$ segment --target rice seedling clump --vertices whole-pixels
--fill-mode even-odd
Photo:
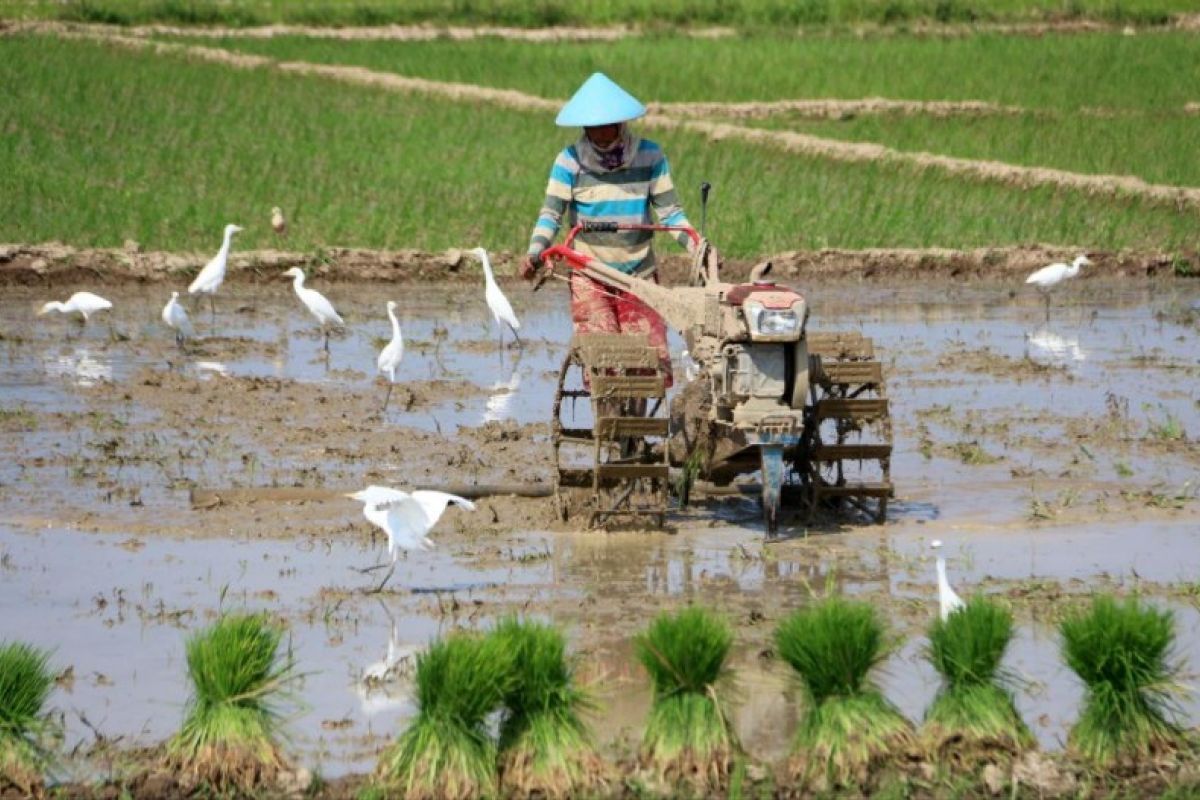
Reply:
[[[186,658],[192,690],[183,726],[167,746],[168,766],[178,772],[181,783],[222,792],[249,792],[274,787],[291,778],[290,766],[280,747],[282,720],[280,704],[286,697],[287,685],[294,676],[294,663],[290,654],[280,656],[280,645],[284,630],[262,614],[225,614],[219,621],[189,638],[186,645]]]
[[[461,632],[434,643],[417,657],[414,691],[419,713],[392,746],[383,753],[376,774],[385,792],[411,800],[426,798],[452,800],[495,796],[497,788],[496,771],[497,747],[487,727],[486,718],[501,706],[511,679],[514,657],[506,642],[496,635],[483,638]]]
[[[725,712],[719,690],[729,677],[725,663],[734,638],[726,622],[702,608],[689,607],[673,615],[661,614],[634,642],[637,657],[651,679],[653,700],[642,744],[643,758],[664,780],[685,782],[701,792],[718,788],[727,781],[732,762],[739,749],[731,723]]]
[[[980,759],[991,760],[1000,755],[1014,755],[1034,745],[1034,738],[1017,713],[1011,693],[1004,687],[1000,664],[1013,634],[1013,618],[1008,610],[983,597],[974,597],[946,619],[936,618],[929,632],[929,658],[943,679],[943,686],[929,710],[922,731],[923,743],[935,758],[974,763]]]
[[[886,655],[885,629],[871,605],[832,597],[792,613],[782,621],[774,634],[778,653],[798,674],[806,706],[794,743],[789,767],[793,779],[818,791],[838,787],[863,788],[871,780],[873,771],[895,753],[912,745],[912,733],[909,723],[884,697],[868,676]]]
[[[43,782],[42,773],[48,761],[41,741],[48,730],[42,710],[55,681],[48,665],[49,653],[20,642],[2,642],[0,646],[0,795],[9,787],[27,796],[39,790]]]
[[[499,740],[501,789],[507,795],[526,797],[567,798],[602,785],[605,779],[603,764],[596,752],[582,714],[593,706],[584,691],[576,685],[573,662],[566,655],[566,640],[562,632],[552,626],[510,618],[501,622],[494,634],[513,654],[512,675],[503,697],[504,713]]]
[[[1174,753],[1184,742],[1182,731],[1172,720],[1176,707],[1172,695],[1179,693],[1178,677],[1183,666],[1174,660],[1175,622],[1172,612],[1149,607],[1135,597],[1119,602],[1109,595],[1094,598],[1090,608],[1065,619],[1060,626],[1066,663],[1084,683],[1086,692],[1083,710],[1068,738],[1069,748],[1099,769],[1148,762],[1155,756]]]

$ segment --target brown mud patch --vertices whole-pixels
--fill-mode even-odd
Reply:
[[[1022,276],[1052,262],[1070,261],[1083,250],[1047,244],[967,249],[921,248],[826,249],[811,251],[785,251],[769,257],[776,267],[776,275],[789,279],[822,278],[873,280],[937,278],[994,279]],[[53,242],[38,244],[0,244],[0,285],[67,286],[84,280],[94,284],[153,283],[189,280],[211,257],[211,253],[144,252],[132,241],[123,248],[79,248]],[[317,259],[310,253],[267,250],[233,252],[228,260],[230,282],[272,282],[288,267],[301,266],[312,276],[328,281],[369,282],[478,282],[479,275],[464,250],[452,249],[439,253],[330,247]],[[1165,252],[1087,251],[1092,262],[1081,278],[1118,277],[1127,278],[1172,278],[1179,256]],[[684,282],[691,266],[688,258],[674,253],[659,256],[660,278],[667,284]],[[498,251],[491,256],[500,277],[516,275],[522,255]],[[745,281],[756,261],[726,260],[722,276],[731,282]],[[1183,256],[1191,263],[1200,263],[1199,252]]]

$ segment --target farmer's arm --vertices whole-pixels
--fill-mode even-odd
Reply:
[[[668,162],[665,155],[660,152],[660,157],[653,165],[649,189],[650,201],[662,225],[674,226],[691,226],[678,198],[671,176]],[[692,246],[691,238],[685,232],[678,232],[672,235],[681,245],[690,251]]]

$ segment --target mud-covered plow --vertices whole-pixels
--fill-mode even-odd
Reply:
[[[631,294],[658,312],[683,338],[696,367],[687,384],[673,396],[668,414],[663,414],[667,382],[656,353],[644,336],[613,334],[575,336],[560,373],[552,421],[556,468],[555,494],[560,517],[585,516],[590,527],[620,516],[642,517],[661,525],[666,515],[671,467],[684,502],[695,478],[726,486],[742,475],[759,472],[764,519],[769,535],[775,535],[784,509],[800,511],[808,521],[823,507],[851,511],[882,522],[893,490],[890,479],[891,425],[881,362],[875,358],[872,341],[858,333],[808,332],[809,307],[803,294],[771,281],[769,262],[755,268],[748,283],[730,284],[719,280],[720,263],[716,251],[691,228],[585,223],[574,228],[564,244],[546,250],[539,285],[565,262],[572,280],[592,280],[609,290]],[[615,270],[574,250],[570,245],[579,230],[616,231],[631,228],[687,232],[695,244],[689,286],[669,287]],[[576,423],[579,400],[589,404],[591,428]]]

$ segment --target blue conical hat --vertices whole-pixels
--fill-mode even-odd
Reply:
[[[556,125],[566,127],[607,125],[628,121],[644,116],[647,108],[603,73],[598,72],[589,77],[557,115]]]

